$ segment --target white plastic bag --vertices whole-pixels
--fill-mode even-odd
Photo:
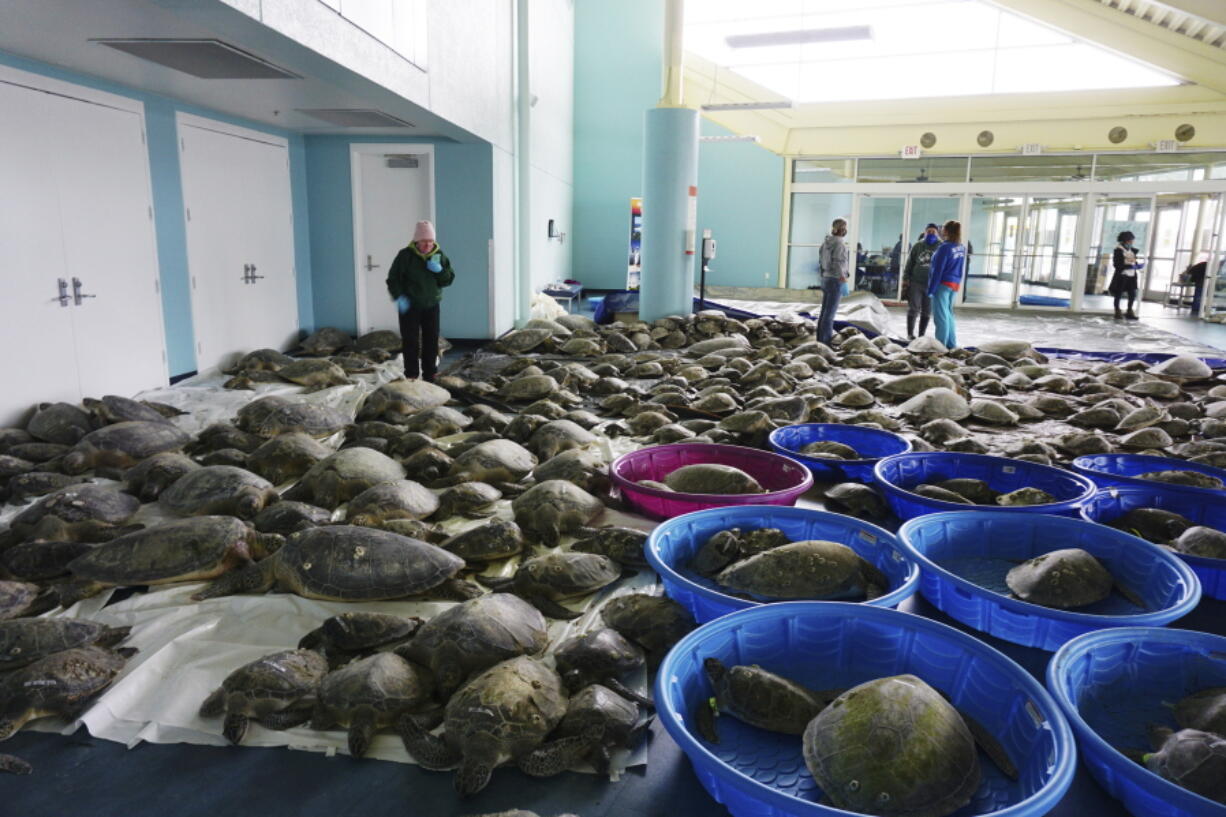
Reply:
[[[560,306],[554,298],[544,293],[535,293],[532,299],[530,313],[532,318],[556,320],[558,318],[567,314],[567,310]]]

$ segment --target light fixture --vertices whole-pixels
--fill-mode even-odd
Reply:
[[[869,40],[873,38],[871,25],[785,31],[730,35],[724,39],[729,48],[746,48]]]
[[[760,142],[760,137],[756,135],[712,135],[708,136],[699,136],[699,142],[749,142],[756,143]]]
[[[794,106],[791,100],[778,100],[776,101],[764,101],[729,103],[715,103],[700,105],[701,111],[747,111],[760,110],[789,109]]]

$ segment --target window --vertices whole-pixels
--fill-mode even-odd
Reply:
[[[858,165],[857,182],[909,182],[913,183],[934,182],[965,182],[967,174],[967,157],[925,157],[918,159],[860,159]]]

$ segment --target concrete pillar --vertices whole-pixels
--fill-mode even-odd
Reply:
[[[640,319],[650,321],[669,315],[688,315],[692,310],[694,276],[696,253],[687,253],[687,231],[696,228],[689,221],[691,190],[697,190],[699,115],[697,110],[679,107],[661,108],[646,111],[643,185],[643,203],[642,272],[640,294]]]

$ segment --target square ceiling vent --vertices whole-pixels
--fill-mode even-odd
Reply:
[[[91,40],[139,58],[204,79],[301,79],[298,75],[224,42],[212,39],[128,38],[98,38]]]
[[[300,112],[338,127],[353,128],[382,128],[386,127],[405,128],[415,128],[414,124],[374,109],[296,109]]]

